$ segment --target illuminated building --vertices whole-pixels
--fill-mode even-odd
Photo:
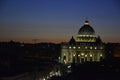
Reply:
[[[62,43],[61,48],[61,53],[60,62],[64,64],[75,63],[82,63],[87,61],[90,62],[98,62],[105,58],[104,49],[104,43],[101,41],[100,36],[97,37],[93,28],[89,25],[89,21],[87,19],[84,23],[84,24],[80,29],[78,32],[78,35],[76,36],[76,40],[72,37],[69,42],[66,43]]]

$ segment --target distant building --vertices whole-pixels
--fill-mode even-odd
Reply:
[[[84,24],[80,29],[78,32],[78,34],[76,38],[76,40],[72,37],[68,43],[63,43],[61,46],[61,57],[59,58],[61,63],[65,64],[74,63],[82,63],[87,61],[92,62],[98,62],[104,59],[105,58],[104,49],[104,45],[101,40],[99,35],[97,38],[94,30],[89,24],[89,22],[87,19],[84,23]]]

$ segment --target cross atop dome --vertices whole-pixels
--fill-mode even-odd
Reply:
[[[87,18],[86,17],[86,21],[85,19],[84,25],[89,25],[89,22]]]

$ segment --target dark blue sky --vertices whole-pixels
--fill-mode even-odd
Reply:
[[[38,42],[58,42],[69,41],[69,40],[71,37],[72,36],[76,37],[77,34],[79,29],[84,23],[84,21],[86,18],[87,17],[90,22],[90,24],[94,29],[96,33],[96,35],[100,35],[103,41],[106,42],[120,42],[120,1],[118,0],[1,0],[0,3],[0,41],[7,41],[12,40],[24,42],[32,42],[32,39],[38,39]]]

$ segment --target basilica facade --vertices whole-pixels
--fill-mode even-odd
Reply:
[[[98,62],[104,59],[105,58],[104,49],[105,47],[103,42],[101,41],[100,36],[96,36],[94,29],[89,25],[89,21],[87,20],[85,20],[84,24],[79,30],[77,35],[75,39],[74,38],[74,37],[71,38],[69,42],[65,43],[62,43],[61,46],[61,51],[60,62],[64,64],[75,63],[93,62]]]

